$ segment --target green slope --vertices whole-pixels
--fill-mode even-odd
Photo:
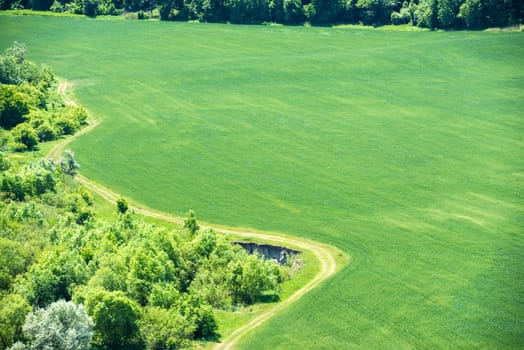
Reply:
[[[352,255],[352,263],[326,284],[259,329],[243,342],[242,348],[465,348],[524,348],[524,210],[523,199],[524,151],[524,34],[475,32],[391,32],[348,29],[244,26],[0,16],[0,48],[6,48],[14,39],[28,44],[30,59],[50,63],[57,74],[75,83],[75,95],[103,124],[71,145],[82,165],[82,173],[126,196],[160,210],[181,214],[192,208],[207,222],[291,233],[337,245]]]

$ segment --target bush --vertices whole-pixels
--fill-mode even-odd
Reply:
[[[2,295],[0,299],[0,344],[2,348],[7,348],[17,341],[22,340],[23,336],[22,329],[26,315],[32,311],[31,307],[20,295],[15,294]]]
[[[141,329],[142,337],[145,341],[146,345],[146,349],[159,349],[174,350],[189,345],[189,341],[192,337],[195,327],[174,309],[167,310],[156,307],[151,307],[146,309],[144,317],[141,323]]]
[[[9,169],[11,165],[8,155],[4,152],[0,151],[0,171],[4,171]]]
[[[56,129],[49,124],[49,122],[45,121],[43,123],[36,128],[37,135],[40,142],[44,142],[49,141],[56,139],[57,135],[57,133]]]
[[[68,302],[61,300],[51,304],[45,309],[40,309],[28,315],[23,328],[24,334],[30,339],[31,349],[79,350],[88,349],[93,333],[93,321],[88,316],[83,305],[76,305],[72,302]]]
[[[122,291],[110,292],[102,290],[96,290],[87,293],[86,300],[86,306],[88,313],[93,317],[94,323],[94,339],[97,344],[113,349],[121,349],[136,342],[136,338],[139,330],[140,308],[136,303],[125,296]]]
[[[19,125],[15,127],[12,131],[13,138],[16,143],[15,147],[17,151],[22,151],[33,150],[38,143],[39,138],[37,132],[30,126],[24,123]]]
[[[39,196],[47,192],[55,192],[57,184],[59,180],[54,165],[51,161],[45,161],[43,160],[38,163],[33,163],[28,166],[26,166],[17,174],[8,173],[3,176],[0,187],[3,197],[5,197],[20,201],[32,196]]]
[[[29,100],[28,96],[21,92],[17,86],[13,85],[0,85],[0,127],[10,129],[23,122],[27,119],[25,117],[29,112]]]
[[[128,210],[128,205],[127,201],[123,198],[118,198],[116,202],[118,213],[123,214],[125,214]]]
[[[60,166],[63,173],[71,176],[75,176],[80,166],[75,160],[74,158],[74,154],[71,150],[67,150],[64,152],[64,156],[60,159]]]

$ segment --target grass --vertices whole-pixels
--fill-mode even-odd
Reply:
[[[333,244],[351,254],[351,263],[336,276],[247,337],[239,348],[311,348],[524,348],[524,241],[523,236],[524,116],[524,34],[517,32],[406,32],[304,27],[246,26],[129,21],[103,21],[81,18],[0,17],[0,49],[16,40],[28,44],[30,59],[49,63],[58,74],[74,83],[76,97],[103,123],[71,145],[82,167],[82,173],[133,200],[160,210],[182,215],[192,207],[202,220],[213,223],[289,233]]]

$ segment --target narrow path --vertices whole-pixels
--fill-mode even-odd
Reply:
[[[288,244],[313,253],[318,259],[320,263],[320,271],[306,284],[289,297],[272,307],[266,310],[246,324],[236,330],[217,344],[214,348],[218,350],[233,349],[242,337],[287,307],[335,273],[337,269],[336,261],[332,253],[323,244],[316,242],[296,237],[281,236],[265,233],[240,230],[217,228],[205,225],[201,225],[202,229],[211,228],[217,232],[249,238],[271,241],[284,245]],[[116,204],[116,200],[122,196],[81,175],[76,175],[77,180],[90,190],[98,194],[111,203]],[[49,158],[56,160],[61,156],[66,146],[76,138],[90,131],[99,124],[94,119],[90,118],[88,126],[72,136],[65,139],[53,147],[48,154]],[[183,219],[169,214],[156,211],[146,207],[130,204],[128,208],[136,213],[141,215],[181,224],[183,223]],[[64,94],[67,89],[72,87],[71,83],[60,81],[58,87],[59,93]]]

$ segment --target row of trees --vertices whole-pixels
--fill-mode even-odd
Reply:
[[[47,10],[85,14],[89,16],[104,15],[116,15],[128,11],[139,11],[139,18],[144,18],[144,11],[150,12],[157,9],[162,20],[196,20],[210,22],[255,23],[271,22],[290,24],[300,24],[307,22],[316,25],[322,25],[338,23],[361,23],[369,25],[400,24],[408,24],[435,29],[460,29],[464,28],[475,29],[513,25],[521,23],[524,17],[524,4],[522,0],[347,0],[53,0],[0,0],[0,8],[23,7],[38,10]]]
[[[0,56],[0,128],[10,131],[11,138],[3,140],[1,145],[17,151],[25,151],[32,150],[37,147],[38,143],[53,140],[63,135],[71,135],[87,123],[87,113],[81,106],[65,106],[61,98],[54,89],[55,79],[52,70],[46,66],[39,66],[25,59],[26,49],[24,45],[15,42],[13,46],[5,50],[4,54]]]
[[[209,229],[201,230],[193,212],[189,214],[183,227],[174,231],[149,225],[139,220],[131,213],[125,200],[120,199],[115,209],[118,218],[112,223],[98,218],[91,194],[72,179],[78,166],[71,151],[58,163],[46,160],[17,169],[13,166],[0,172],[0,348],[25,349],[84,349],[90,346],[109,349],[136,348],[159,349],[175,349],[187,345],[194,339],[216,338],[217,326],[213,310],[217,308],[228,310],[279,294],[279,285],[289,277],[289,269],[255,255],[250,255],[240,247],[232,244],[223,236]],[[2,152],[2,160],[9,158]]]

